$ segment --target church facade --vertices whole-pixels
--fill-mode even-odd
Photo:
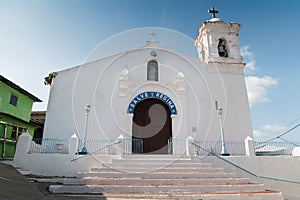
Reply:
[[[199,34],[195,41],[195,51],[198,51],[198,58],[193,58],[162,47],[158,41],[148,41],[145,46],[124,52],[68,69],[57,72],[51,87],[44,130],[44,138],[68,138],[75,133],[82,141],[86,135],[86,140],[109,140],[124,138],[132,141],[132,153],[152,153],[165,154],[175,152],[176,146],[175,142],[170,152],[170,142],[192,138],[201,141],[220,141],[223,133],[225,141],[243,141],[248,136],[253,137],[251,121],[244,74],[245,65],[241,56],[238,38],[240,24],[225,22],[218,18],[213,18],[200,25]],[[90,104],[90,111],[86,114],[85,106]]]

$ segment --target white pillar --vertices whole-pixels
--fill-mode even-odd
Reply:
[[[14,162],[18,165],[22,165],[23,162],[26,162],[26,156],[30,150],[31,143],[32,141],[32,137],[28,132],[24,132],[19,138],[17,145],[15,154],[14,158]]]
[[[189,156],[193,154],[193,152],[190,153],[191,147],[190,149],[191,145],[191,141],[195,140],[194,139],[193,137],[189,136],[188,136],[186,140],[186,155]]]
[[[127,133],[126,133],[131,139],[132,135],[132,131],[133,121],[134,114],[133,114],[129,113],[131,114],[127,114],[126,113],[129,124],[128,122],[127,126]]]
[[[75,132],[69,139],[69,154],[72,155],[76,155],[74,154],[78,152],[78,138]]]
[[[254,144],[253,139],[249,136],[248,135],[244,141],[245,143],[246,156],[255,156]]]
[[[121,142],[117,144],[117,155],[124,155],[125,153],[125,139],[123,135],[122,134],[118,137],[118,141],[122,141]]]
[[[127,135],[126,139],[123,140],[124,146],[124,150],[125,154],[132,154],[132,147],[131,149],[132,141],[132,132],[133,122],[134,124],[133,120],[134,114],[127,114],[127,118],[129,123],[128,122],[127,130],[128,132],[124,134],[128,134]]]

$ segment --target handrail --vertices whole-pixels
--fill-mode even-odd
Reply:
[[[250,171],[224,158],[216,154],[215,153],[208,150],[193,142],[190,143],[195,146],[218,158],[233,166],[238,168],[243,171],[257,178],[273,180],[278,181],[291,183],[300,184],[300,182],[298,181],[289,180],[287,179],[277,178],[266,176],[258,175],[253,172]]]
[[[84,158],[84,157],[93,155],[95,152],[110,148],[111,147],[122,142],[122,140],[118,140],[113,143],[100,148],[93,151],[89,153],[82,155],[81,155],[78,157],[71,159],[71,163],[73,161],[75,161],[79,159]],[[75,154],[78,155],[78,153]]]

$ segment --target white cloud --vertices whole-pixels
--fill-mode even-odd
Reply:
[[[263,138],[271,137],[275,137],[284,131],[287,130],[287,127],[276,124],[267,124],[261,127],[257,130],[253,130],[253,134],[256,139],[258,138],[262,139]]]
[[[245,78],[247,91],[248,93],[248,97],[250,105],[252,105],[256,103],[260,103],[269,101],[268,97],[267,99],[268,89],[271,87],[278,85],[278,81],[275,79],[269,76],[260,77],[254,76],[249,76]]]
[[[282,132],[288,129],[286,128],[288,127],[278,125],[276,124],[271,125],[267,124],[260,129],[262,129],[268,131],[270,131],[278,133]]]
[[[251,72],[257,70],[256,63],[256,61],[255,61],[253,52],[249,51],[250,45],[245,45],[247,46],[241,47],[241,55],[243,56],[245,63],[246,61],[245,71],[246,73]]]
[[[245,80],[248,94],[248,97],[250,105],[252,105],[256,103],[268,102],[270,99],[267,97],[268,93],[268,89],[274,86],[278,85],[278,81],[274,78],[269,76],[257,77],[259,76],[250,75],[252,76],[246,76]],[[245,73],[247,74],[255,72],[255,71],[259,69],[256,67],[256,62],[254,57],[254,53],[249,50],[250,49],[250,45],[246,45],[246,46],[241,47],[241,55],[243,56],[245,63],[246,61]]]
[[[253,130],[253,136],[256,138],[260,138],[268,136],[268,134],[260,130]]]

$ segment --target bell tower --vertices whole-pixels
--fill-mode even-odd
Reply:
[[[213,8],[207,12],[212,13],[212,18],[201,25],[199,29],[199,34],[195,41],[195,46],[197,46],[198,55],[200,60],[209,64],[227,63],[242,64],[243,60],[241,54],[238,40],[239,32],[241,25],[236,23],[226,22],[222,21],[221,19],[216,17],[218,11]]]

